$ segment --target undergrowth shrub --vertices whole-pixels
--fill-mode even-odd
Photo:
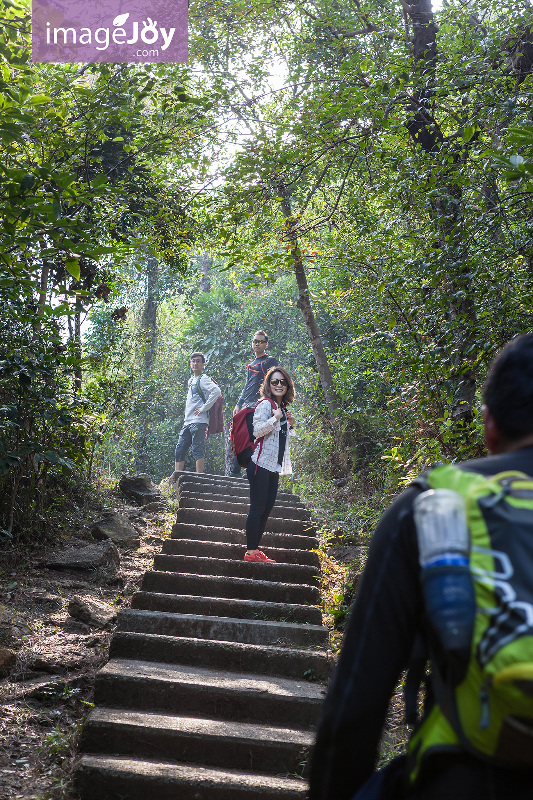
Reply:
[[[75,353],[62,343],[57,324],[52,320],[33,327],[18,324],[16,307],[5,307],[5,315],[0,326],[0,540],[16,544],[33,541],[44,534],[49,524],[51,506],[58,501],[57,487],[71,482],[71,476],[84,475],[92,434],[90,420],[92,405],[76,391],[75,374],[79,362]]]

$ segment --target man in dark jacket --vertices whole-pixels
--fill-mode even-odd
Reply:
[[[424,627],[424,606],[419,576],[418,547],[412,509],[413,501],[423,489],[411,485],[385,512],[373,536],[366,565],[348,624],[338,664],[323,707],[312,757],[309,800],[351,800],[371,775],[376,764],[380,739],[390,699],[404,670],[408,667],[415,639],[426,634]],[[461,463],[460,469],[488,476],[510,470],[533,476],[533,334],[516,338],[502,350],[492,365],[483,393],[483,417],[488,457]],[[533,796],[533,769],[510,769],[465,752],[429,754],[416,784],[398,795],[413,800],[477,800],[484,797],[494,800],[528,800]],[[383,799],[394,796],[384,792]]]
[[[256,406],[259,396],[260,388],[269,369],[279,364],[277,359],[266,354],[266,350],[268,347],[268,337],[264,330],[259,330],[253,335],[252,344],[252,349],[255,356],[253,360],[247,367],[247,375],[245,384],[233,412],[233,416],[244,407],[252,408]],[[235,457],[234,459],[231,475],[235,477],[241,477],[241,469]]]

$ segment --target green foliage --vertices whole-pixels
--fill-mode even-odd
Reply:
[[[530,115],[533,65],[530,58],[531,12],[519,2],[483,2],[474,15],[464,4],[450,0],[437,15],[438,28],[427,25],[425,44],[435,36],[435,57],[424,50],[412,59],[418,29],[410,18],[411,7],[372,4],[342,7],[326,3],[300,4],[282,15],[272,5],[252,4],[245,17],[235,5],[236,23],[228,34],[249,42],[253,25],[263,61],[273,59],[283,41],[285,87],[274,95],[261,93],[266,74],[245,69],[242,45],[235,42],[235,64],[241,59],[246,82],[228,77],[229,104],[249,123],[250,133],[230,165],[224,192],[209,218],[214,249],[235,269],[246,270],[248,284],[260,285],[286,275],[297,256],[304,260],[323,337],[328,318],[345,334],[328,346],[338,394],[355,428],[360,412],[386,411],[409,451],[408,462],[422,449],[451,459],[479,453],[482,447],[477,420],[478,389],[492,356],[511,337],[530,328],[528,312],[533,285],[529,174],[531,157]],[[299,248],[293,251],[282,207],[282,185],[290,195]],[[213,6],[213,25],[225,25],[218,6]],[[501,178],[521,179],[519,188]]]
[[[181,67],[165,71],[157,68],[116,65],[35,65],[31,64],[30,13],[24,0],[0,1],[0,305],[3,316],[0,326],[0,489],[0,537],[31,539],[45,528],[46,511],[54,501],[52,484],[69,471],[79,476],[91,474],[94,449],[106,426],[103,396],[112,385],[116,401],[128,378],[104,376],[83,393],[82,322],[87,310],[100,299],[107,300],[119,275],[135,254],[150,248],[166,258],[175,272],[186,273],[195,222],[190,209],[185,211],[175,179],[162,188],[157,163],[180,142],[183,150],[202,114],[201,103],[184,92],[173,93]]]
[[[45,325],[27,326],[24,312],[17,313],[17,307],[6,303],[0,325],[0,484],[2,488],[0,504],[0,526],[4,531],[3,535],[19,539],[33,536],[44,527],[49,499],[48,486],[57,478],[83,465],[86,455],[86,405],[72,394],[72,374],[78,361],[70,349],[62,344],[56,322],[52,319]]]
[[[189,356],[192,351],[201,349],[206,355],[206,372],[221,386],[224,402],[224,414],[227,421],[244,385],[246,364],[252,359],[251,340],[255,330],[265,327],[269,335],[269,350],[296,376],[299,392],[308,392],[309,347],[299,313],[294,304],[294,287],[290,279],[280,281],[273,287],[244,291],[226,276],[218,276],[214,271],[210,273],[211,291],[202,291],[200,278],[196,275],[184,283],[169,288],[158,309],[157,352],[149,378],[142,378],[139,366],[143,356],[143,343],[137,332],[144,297],[126,291],[116,297],[116,302],[130,306],[126,321],[113,320],[111,311],[102,307],[91,313],[91,329],[86,339],[86,358],[91,367],[87,390],[103,414],[101,432],[95,453],[97,467],[113,474],[136,470],[141,439],[146,468],[158,482],[173,470],[174,450],[183,419],[187,382],[190,375]],[[207,439],[206,471],[225,474],[224,437],[220,435]],[[195,470],[190,452],[184,468]]]
[[[36,518],[47,507],[47,480],[74,469],[89,475],[95,467],[113,473],[146,468],[158,480],[169,473],[183,412],[190,351],[206,352],[206,370],[222,386],[227,419],[241,389],[253,331],[263,327],[270,335],[270,350],[296,377],[300,438],[294,449],[297,470],[312,496],[328,495],[329,480],[351,476],[362,495],[353,512],[338,511],[334,498],[323,515],[337,521],[347,540],[369,532],[385,500],[431,460],[469,457],[483,452],[479,412],[481,382],[494,353],[511,337],[529,329],[533,297],[532,176],[533,172],[531,10],[517,0],[483,0],[474,10],[459,0],[449,0],[423,32],[428,41],[420,51],[410,4],[289,4],[198,1],[191,6],[191,65],[32,65],[29,59],[29,12],[21,0],[3,3],[0,27],[0,301],[7,323],[0,331],[0,462],[5,500],[0,523],[6,537],[15,530],[33,491]],[[326,409],[302,313],[307,295],[296,290],[294,268],[302,264],[339,404],[335,433],[323,419]],[[207,469],[220,472],[225,468],[221,437],[208,443]],[[82,323],[90,310],[90,330]],[[156,256],[157,276],[149,274]]]
[[[280,280],[272,287],[257,287],[247,290],[232,280],[223,277],[219,280],[214,280],[211,292],[197,292],[189,307],[188,321],[183,332],[190,350],[200,349],[206,354],[206,370],[219,383],[228,402],[234,405],[244,384],[246,364],[252,359],[251,343],[254,332],[259,329],[265,329],[269,337],[268,353],[274,355],[290,372],[297,372],[299,366],[308,360],[309,347],[299,311],[296,307],[295,286],[290,277]]]

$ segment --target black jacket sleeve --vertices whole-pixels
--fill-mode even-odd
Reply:
[[[415,531],[411,508],[418,489],[411,487],[404,492],[384,514],[373,536],[359,590],[350,615],[338,664],[330,685],[323,707],[311,760],[310,800],[349,800],[371,774],[376,764],[379,743],[390,699],[401,674],[408,664],[416,633],[422,622],[422,601],[418,577],[418,556]]]

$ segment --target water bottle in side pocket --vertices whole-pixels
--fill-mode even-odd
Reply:
[[[455,684],[461,680],[469,660],[476,612],[475,595],[469,564],[470,538],[467,523],[465,501],[459,493],[446,489],[427,490],[416,498],[413,505],[419,552],[422,585],[427,614],[438,641],[448,675]]]

